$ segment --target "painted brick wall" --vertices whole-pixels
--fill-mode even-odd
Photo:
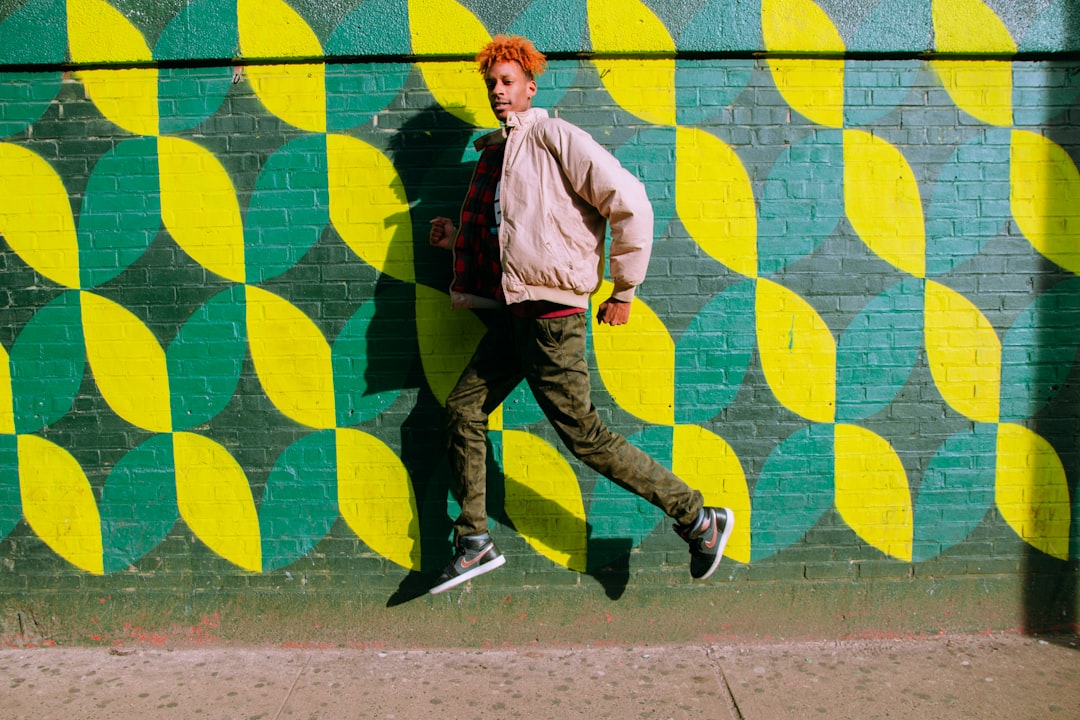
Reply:
[[[444,1],[106,3],[101,0],[33,0],[0,8],[0,597],[7,640],[141,638],[132,624],[220,629],[223,612],[239,637],[316,637],[332,618],[379,636],[405,633],[422,607],[434,628],[498,615],[505,638],[557,626],[568,640],[605,636],[593,624],[644,606],[660,624],[694,633],[918,631],[951,627],[1071,626],[1076,606],[1080,309],[1079,24],[1074,3],[930,2],[523,2],[507,5]],[[537,103],[586,129],[645,182],[657,213],[655,255],[628,328],[593,328],[594,399],[605,419],[740,519],[727,558],[712,585],[690,584],[684,546],[658,512],[570,459],[523,388],[491,419],[491,524],[509,565],[453,599],[417,597],[447,556],[452,502],[442,450],[441,403],[483,330],[474,314],[449,311],[447,256],[427,246],[427,220],[456,212],[475,158],[469,142],[495,124],[469,57],[494,32],[525,32],[552,56]],[[647,624],[629,621],[615,635],[644,638]],[[42,626],[27,634],[26,612]]]

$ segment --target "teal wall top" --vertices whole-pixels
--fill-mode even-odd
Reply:
[[[0,0],[0,67],[115,66],[194,62],[203,63],[402,57],[415,61],[470,58],[489,36],[504,33],[528,35],[544,53],[656,56],[759,53],[833,56],[867,54],[1001,57],[1080,52],[1080,0],[709,0]]]

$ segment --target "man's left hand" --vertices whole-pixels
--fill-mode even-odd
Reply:
[[[608,324],[614,326],[626,324],[629,321],[632,304],[629,302],[624,302],[612,299],[609,299],[600,304],[597,313],[597,318],[598,322]]]

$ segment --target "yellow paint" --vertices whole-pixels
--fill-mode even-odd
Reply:
[[[778,90],[790,106],[811,121],[829,127],[838,128],[843,126],[844,67],[843,60],[770,57],[767,61]],[[842,38],[827,14],[811,0],[763,0],[761,12],[764,46],[771,53],[796,53],[841,54],[846,50]]]
[[[788,289],[762,277],[757,282],[756,305],[758,347],[765,376],[774,395],[787,409],[815,422],[833,422],[835,415],[836,379],[836,343],[827,325],[814,309],[802,298]]]
[[[673,472],[703,494],[706,506],[728,507],[734,512],[735,523],[724,555],[738,562],[749,563],[751,555],[751,502],[744,471],[737,455],[727,441],[705,429],[695,425],[675,425],[673,440]]]
[[[646,4],[637,0],[588,0],[587,7],[590,36],[593,52],[605,54],[636,53],[653,53],[673,56],[676,49],[675,44],[664,24]]]
[[[15,434],[13,399],[13,392],[11,383],[10,358],[6,348],[0,343],[0,434]]]
[[[72,61],[79,64],[112,63],[147,63],[153,60],[152,53],[140,31],[117,10],[104,0],[67,0],[68,41]],[[152,136],[158,134],[159,118],[157,100],[158,71],[151,67],[121,70],[86,70],[76,73],[88,95],[102,114],[118,126],[134,134]]]
[[[416,321],[420,358],[429,387],[440,404],[445,404],[446,399],[474,352],[485,331],[485,325],[469,310],[453,310],[447,294],[422,285],[416,285]]]
[[[207,269],[233,282],[245,282],[244,241],[242,223],[234,186],[226,171],[210,151],[191,141],[172,137],[161,137],[158,141],[158,153],[163,221],[172,237],[194,260]]]
[[[245,69],[245,74],[259,98],[268,111],[298,128],[312,132],[326,132],[326,104],[325,69],[322,63],[314,62],[309,64],[251,65]],[[241,55],[246,58],[276,59],[291,58],[322,58],[323,52],[317,37],[301,16],[282,0],[238,0],[237,5]]]
[[[337,429],[336,434],[338,481],[338,502],[341,515],[356,535],[375,552],[406,569],[420,570],[421,553],[419,519],[415,495],[407,470],[395,453],[378,439],[354,429]]]
[[[453,0],[409,0],[409,23],[413,54],[420,56],[452,57],[459,56],[474,57],[492,38],[478,18],[469,10]],[[477,64],[471,60],[449,60],[416,63],[428,88],[441,107],[454,116],[473,126],[495,128],[500,125],[491,110],[483,78],[479,73]]]
[[[103,555],[100,514],[92,490],[84,472],[76,460],[64,449],[43,438],[33,435],[20,435],[17,439],[21,501],[24,517],[36,535],[61,557],[81,570],[98,575],[104,574]]]
[[[1012,122],[1012,63],[1005,61],[981,60],[937,60],[930,63],[943,86],[958,107],[977,119],[994,126],[1009,126]]]
[[[345,135],[330,134],[326,137],[327,147],[330,217],[340,236],[359,257],[382,273],[406,282],[415,282],[413,255],[412,219],[404,185],[392,162],[378,150],[362,141]]]
[[[25,263],[49,279],[71,289],[79,289],[79,254],[75,226],[68,193],[58,173],[42,158],[28,149],[8,143],[0,143],[0,233],[11,248]]]
[[[661,320],[642,300],[635,298],[632,303],[631,316],[627,324],[615,327],[599,324],[593,313],[592,326],[595,355],[601,378],[614,401],[624,410],[647,422],[660,425],[672,425],[674,421],[674,371],[675,347],[668,330]],[[601,302],[610,297],[614,286],[605,280],[593,301]]]
[[[245,472],[226,449],[212,440],[192,433],[180,432],[173,435],[177,499],[180,514],[190,530],[208,547],[223,558],[245,570],[258,573],[262,569],[261,536],[257,512]]]
[[[729,268],[748,277],[757,277],[757,238],[756,205],[748,173],[733,149],[710,133],[698,129],[678,128],[676,135],[676,207],[682,223],[701,248],[712,257]]]
[[[584,506],[580,488],[574,471],[557,450],[540,438],[525,432],[508,430],[502,433],[505,482],[505,511],[520,534],[534,550],[560,565],[579,572],[585,572],[587,556],[587,531]]]
[[[907,561],[912,561],[913,529],[913,513],[910,489],[904,468],[895,451],[887,441],[869,430],[851,425],[840,424],[835,427],[835,460],[836,506],[844,521],[866,542],[886,554]]]
[[[249,346],[257,375],[267,396],[282,413],[296,422],[318,429],[336,428],[334,385],[330,346],[316,325],[299,309],[281,297],[255,286],[246,286],[246,309]]]
[[[1074,274],[1080,274],[1080,173],[1069,154],[1060,146],[1050,139],[1028,131],[1013,131],[1011,143],[1010,183],[1010,201],[1013,216],[1024,235],[1041,254]]]
[[[169,381],[164,350],[148,327],[128,309],[102,296],[84,290],[81,294],[81,313],[87,356],[98,390],[109,405],[119,416],[137,427],[154,432],[168,432],[172,430]]]
[[[887,142],[867,132],[849,130],[844,132],[844,192],[846,212],[855,230],[866,245],[881,258],[903,271],[920,278],[925,277],[925,229],[921,199],[915,174],[899,150]]]
[[[1067,476],[1063,465],[1054,448],[1043,438],[1029,429],[1013,424],[1001,424],[998,429],[996,487],[995,497],[998,509],[1002,516],[1020,537],[1040,551],[1062,560],[1068,560],[1070,539],[1071,509]]]
[[[984,54],[991,53],[1014,54],[1018,49],[1006,26],[982,0],[932,0],[932,15],[936,51],[940,53],[961,53]]]
[[[1001,343],[995,331],[980,310],[965,297],[940,283],[928,280],[926,284],[925,320],[925,336],[927,360],[936,385],[943,398],[957,411],[976,421],[989,423],[997,422],[999,415],[1001,364]]]
[[[675,71],[675,44],[664,24],[645,4],[634,0],[588,0],[588,18],[593,51],[601,55],[616,55],[630,53],[643,53],[663,55],[664,59],[646,60],[598,57],[593,61],[603,84],[615,102],[627,111],[648,122],[673,127],[676,123]]]

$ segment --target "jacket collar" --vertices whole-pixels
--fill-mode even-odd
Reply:
[[[509,130],[516,128],[525,129],[542,120],[547,119],[549,115],[547,109],[534,107],[522,112],[513,112],[509,114],[505,123],[500,129],[482,136],[474,142],[474,148],[478,151],[489,145],[495,145],[505,142]]]

